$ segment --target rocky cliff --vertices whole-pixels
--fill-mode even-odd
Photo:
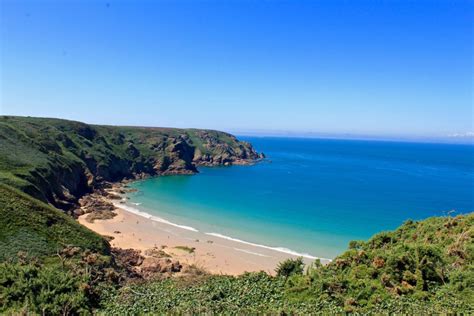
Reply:
[[[0,182],[17,188],[43,201],[65,210],[73,208],[80,197],[98,187],[106,181],[110,182],[169,174],[192,174],[197,172],[197,166],[205,166],[243,164],[249,164],[263,157],[263,154],[258,154],[249,143],[237,140],[233,135],[213,130],[100,126],[65,120],[24,117],[0,116]]]

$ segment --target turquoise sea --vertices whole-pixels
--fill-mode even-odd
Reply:
[[[436,215],[445,215],[454,210],[453,214],[474,211],[474,145],[376,141],[250,137],[240,137],[252,143],[258,151],[264,151],[268,159],[253,166],[241,166],[200,168],[200,174],[191,176],[166,176],[132,183],[138,192],[130,194],[130,206],[177,224],[206,233],[273,247],[277,247],[316,257],[332,258],[346,249],[349,241],[365,239],[378,232],[395,228],[408,219],[421,219]]]

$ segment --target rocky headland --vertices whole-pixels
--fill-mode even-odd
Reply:
[[[80,200],[84,195],[102,190],[112,183],[161,175],[184,174],[196,174],[199,166],[238,165],[252,164],[265,156],[261,153],[257,153],[251,144],[239,140],[234,136],[227,133],[211,130],[135,127],[100,126],[65,120],[42,118],[0,116],[0,182],[18,189],[38,199],[70,213],[78,209],[81,204]],[[101,202],[97,200],[86,205],[86,209],[92,207],[107,208],[107,205],[93,205]]]

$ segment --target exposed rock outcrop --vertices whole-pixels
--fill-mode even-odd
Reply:
[[[162,258],[146,257],[140,267],[141,274],[146,278],[150,278],[157,273],[173,273],[180,272],[183,266],[181,265],[179,261],[168,258]]]
[[[180,272],[184,266],[180,262],[169,257],[145,257],[138,250],[130,249],[112,248],[112,252],[118,265],[122,267],[132,275],[132,276],[147,279],[151,279],[164,274],[169,275]]]

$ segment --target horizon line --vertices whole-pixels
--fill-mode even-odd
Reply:
[[[74,121],[92,125],[97,125],[123,127],[180,129],[202,129],[226,132],[236,136],[265,137],[295,138],[318,139],[360,140],[389,141],[421,142],[432,143],[438,142],[443,143],[468,144],[474,145],[474,132],[454,133],[443,135],[397,134],[368,132],[365,133],[361,132],[326,132],[306,130],[266,129],[245,128],[247,129],[233,128],[185,127],[171,126],[146,125],[130,124],[98,123],[90,123],[79,119],[48,116],[14,115],[8,114],[0,114],[0,117],[26,117],[42,119],[53,119]]]
[[[343,132],[339,133],[335,132],[292,131],[284,130],[262,131],[253,130],[255,131],[246,130],[230,129],[225,131],[237,136],[250,137],[273,138],[289,138],[314,139],[354,140],[376,141],[409,142],[434,143],[446,143],[459,144],[474,145],[474,133],[469,132],[464,134],[432,135],[412,135],[392,134],[358,133],[351,133]]]

